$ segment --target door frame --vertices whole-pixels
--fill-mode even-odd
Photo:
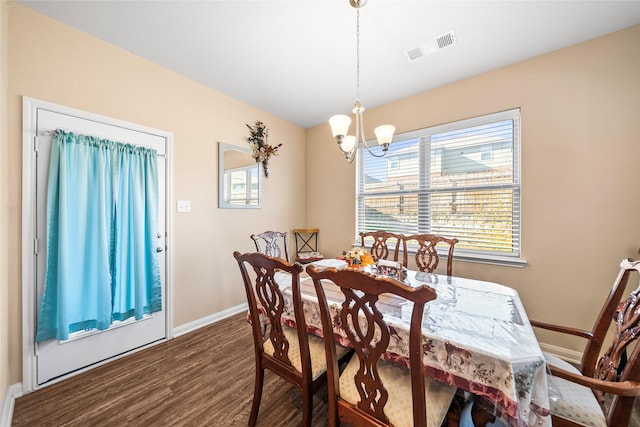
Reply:
[[[22,200],[22,362],[23,368],[22,389],[25,394],[39,388],[59,381],[105,363],[106,361],[97,363],[41,385],[37,386],[35,342],[36,317],[38,305],[36,294],[36,216],[36,184],[35,175],[36,171],[37,121],[37,109],[44,109],[81,118],[161,136],[166,139],[166,201],[165,205],[166,225],[166,275],[165,279],[166,305],[165,309],[166,339],[173,339],[173,217],[171,208],[173,201],[173,134],[168,132],[68,107],[29,97],[22,97],[23,107]],[[158,342],[142,347],[143,348],[154,345]],[[120,355],[109,360],[124,356]]]

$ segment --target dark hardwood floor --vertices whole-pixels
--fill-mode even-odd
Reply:
[[[12,426],[17,427],[110,426],[246,426],[251,406],[254,380],[254,361],[252,337],[244,314],[239,314],[169,341],[141,351],[18,398],[15,403]],[[258,426],[299,426],[302,419],[302,399],[296,389],[280,378],[267,371],[258,422]],[[320,389],[314,397],[313,426],[324,426],[328,425],[326,390]],[[640,427],[640,405],[636,405],[630,427]]]
[[[254,380],[254,359],[252,338],[245,314],[240,314],[169,341],[141,351],[18,398],[15,403],[12,426],[210,426],[246,426],[251,406]],[[299,426],[302,419],[302,399],[296,389],[280,378],[267,371],[258,422],[262,426]],[[327,426],[327,409],[326,392],[319,391],[314,398],[314,426]]]

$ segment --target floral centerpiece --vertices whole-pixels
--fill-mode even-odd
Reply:
[[[268,144],[268,129],[262,121],[256,121],[254,126],[246,124],[250,132],[250,135],[246,141],[252,145],[252,156],[256,162],[262,162],[265,176],[267,178],[269,174],[268,167],[269,157],[277,155],[277,151],[282,145],[282,143],[274,146]]]
[[[375,261],[371,254],[368,253],[366,249],[362,248],[359,248],[348,251],[343,251],[343,256],[349,267],[354,268],[359,268],[375,264]]]

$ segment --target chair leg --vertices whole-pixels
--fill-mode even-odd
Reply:
[[[256,364],[256,375],[255,382],[254,393],[251,411],[248,426],[252,427],[256,425],[261,399],[262,392],[264,379],[264,370],[258,361]]]
[[[329,413],[329,427],[336,427],[340,426],[339,416],[338,412],[336,396],[334,392],[333,394],[330,388],[329,393],[328,399],[329,401],[328,405]]]
[[[311,389],[306,389],[308,390],[303,390],[303,416],[302,425],[307,427],[311,427],[312,413],[313,393]]]

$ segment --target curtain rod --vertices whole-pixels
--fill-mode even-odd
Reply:
[[[49,130],[42,132],[45,134],[43,135],[50,136],[55,135],[58,131],[62,131],[74,133],[78,133],[74,131],[65,130],[67,129],[65,129],[59,128],[55,130]],[[162,157],[166,157],[166,155],[164,154],[157,153],[157,156]],[[130,145],[134,145],[134,146],[136,145],[132,144]]]

